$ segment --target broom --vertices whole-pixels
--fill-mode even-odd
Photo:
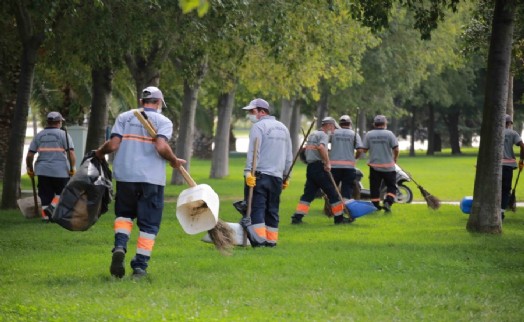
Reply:
[[[207,231],[216,249],[224,255],[230,255],[232,250],[234,246],[234,232],[228,224],[224,222],[219,218],[214,228]],[[133,110],[134,114],[147,131],[150,136],[154,139],[157,137],[156,130],[151,123],[148,118],[146,113],[142,110]],[[179,169],[183,175],[186,174],[190,178],[185,169],[181,165]]]
[[[257,164],[258,150],[258,138],[255,138],[252,158],[251,175],[251,176],[255,176],[256,168]],[[246,215],[245,216],[248,222],[251,223],[252,198],[253,197],[254,187],[249,187],[247,205]],[[247,245],[247,228],[243,228],[243,246],[246,247]]]
[[[519,171],[513,188],[509,199],[509,206],[512,212],[516,212],[516,186],[517,186],[522,169],[519,169]]]
[[[427,206],[434,210],[438,209],[440,206],[440,200],[436,197],[432,195],[414,180],[410,174],[399,167],[399,168],[407,174],[411,181],[413,181],[420,191],[424,198],[427,204]]]

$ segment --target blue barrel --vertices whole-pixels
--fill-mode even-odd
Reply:
[[[351,199],[345,204],[346,206],[349,210],[352,218],[356,218],[369,214],[369,213],[377,211],[377,209],[371,202],[356,200]]]
[[[467,196],[463,198],[460,203],[460,207],[461,211],[465,214],[470,214],[471,212],[472,205],[473,201],[473,197],[471,196]]]

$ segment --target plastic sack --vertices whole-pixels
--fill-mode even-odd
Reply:
[[[108,211],[108,206],[112,199],[113,194],[112,187],[112,174],[106,161],[100,160],[94,155],[94,150],[86,154],[79,169],[76,173],[70,180],[60,195],[60,199],[52,216],[52,221],[69,230],[74,231],[84,231],[88,229],[97,222],[100,216]]]

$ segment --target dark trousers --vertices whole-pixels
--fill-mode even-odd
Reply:
[[[132,220],[136,219],[140,231],[148,234],[157,235],[160,227],[164,202],[164,186],[144,183],[120,182],[116,181],[115,212],[116,217],[121,217],[128,218]],[[134,268],[147,268],[150,256],[137,254],[130,264]],[[115,233],[115,239],[114,246],[127,249],[128,235],[121,233]]]
[[[306,181],[304,188],[304,192],[300,199],[302,201],[310,203],[315,199],[317,191],[320,187],[328,197],[330,203],[332,204],[336,203],[340,201],[335,187],[331,181],[329,177],[329,173],[324,170],[323,162],[315,162],[307,164]]]
[[[281,178],[276,177],[260,173],[256,173],[256,185],[253,189],[253,195],[251,209],[251,223],[254,225],[262,223],[269,227],[278,228],[279,220],[279,213],[280,197],[282,190],[282,185],[283,183]],[[246,184],[244,189],[246,203],[248,198],[249,187]]]
[[[510,166],[502,166],[502,177],[501,198],[501,209],[506,209],[509,205],[509,200],[511,192],[512,179],[513,175],[514,168]]]
[[[343,198],[347,199],[351,199],[353,190],[354,181],[356,177],[356,170],[353,168],[332,168],[331,171],[337,186],[341,183],[341,194]]]
[[[48,206],[51,202],[55,195],[60,195],[63,190],[67,184],[70,178],[61,178],[45,176],[38,176],[38,185],[37,183],[38,191],[38,196],[40,197],[42,206]]]
[[[394,203],[394,197],[397,191],[396,178],[396,171],[384,172],[377,171],[370,166],[370,173],[369,177],[370,187],[370,199],[376,206],[380,200],[380,189],[383,180],[385,184],[387,189],[387,195],[385,199],[390,205]]]

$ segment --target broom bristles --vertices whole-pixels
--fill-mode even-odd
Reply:
[[[224,255],[231,255],[232,251],[234,247],[234,233],[231,227],[226,223],[219,219],[215,227],[208,231],[209,235],[217,250],[218,250]]]
[[[439,208],[440,206],[440,200],[436,197],[432,195],[421,186],[419,186],[419,189],[421,193],[426,201],[428,207],[435,210]]]

